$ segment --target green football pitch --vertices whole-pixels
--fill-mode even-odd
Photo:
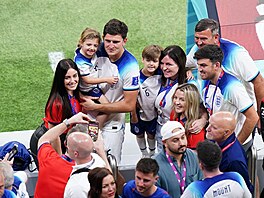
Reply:
[[[42,121],[44,114],[44,109],[50,90],[53,78],[53,74],[48,57],[48,52],[63,52],[66,58],[73,58],[75,48],[81,32],[86,27],[91,27],[96,29],[101,33],[105,23],[113,18],[117,18],[125,22],[128,26],[129,30],[126,48],[135,55],[141,65],[141,51],[146,45],[153,44],[157,44],[163,47],[173,44],[179,45],[185,49],[186,15],[186,0],[166,0],[162,1],[158,0],[134,0],[130,1],[122,0],[99,0],[95,1],[87,0],[70,1],[62,0],[27,0],[19,1],[9,0],[0,2],[1,11],[0,16],[1,23],[0,30],[0,66],[1,70],[0,75],[0,132],[22,130],[35,129]]]

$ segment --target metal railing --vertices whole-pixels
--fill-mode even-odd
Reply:
[[[247,155],[248,159],[248,170],[250,179],[252,184],[253,184],[254,188],[254,193],[253,197],[256,198],[256,194],[257,194],[256,192],[257,188],[256,190],[257,178],[257,150],[255,146],[253,145],[252,145],[250,150]]]
[[[117,162],[115,156],[109,153],[109,151],[107,151],[107,158],[110,166],[112,170],[112,171],[115,181],[117,181],[118,169]]]

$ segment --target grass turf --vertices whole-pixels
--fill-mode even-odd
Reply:
[[[56,1],[50,0],[29,0],[19,1],[9,0],[0,2],[1,11],[0,16],[1,21],[0,36],[0,63],[1,67],[0,78],[0,104],[1,108],[0,113],[0,132],[9,131],[34,129],[42,122],[41,120],[44,115],[44,107],[49,94],[53,77],[53,74],[48,61],[48,53],[54,51],[62,51],[67,58],[73,58],[75,48],[81,32],[86,27],[91,27],[96,29],[101,33],[105,23],[112,18],[117,18],[125,22],[128,26],[129,30],[126,48],[133,53],[141,65],[141,51],[146,45],[153,44],[158,44],[164,47],[173,44],[177,44],[185,49],[186,0],[168,0],[164,1],[152,0],[139,1],[139,0],[128,1],[116,0],[99,0],[95,1],[87,0],[72,1],[60,0]]]

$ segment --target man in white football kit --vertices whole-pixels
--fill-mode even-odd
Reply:
[[[251,134],[254,129],[256,124],[258,120],[258,116],[253,106],[252,100],[249,97],[244,87],[240,81],[230,74],[226,72],[222,69],[221,65],[223,58],[223,53],[220,47],[216,45],[206,45],[201,48],[195,53],[194,58],[197,59],[198,67],[199,72],[202,79],[202,97],[204,105],[210,115],[214,114],[215,112],[222,111],[228,111],[235,115],[236,119],[238,122],[235,131],[236,135],[238,139],[241,144],[249,142],[252,138]]]
[[[256,109],[259,110],[260,103],[264,96],[264,90],[263,88],[264,80],[253,60],[246,49],[238,44],[232,41],[226,39],[220,38],[219,31],[219,23],[212,19],[201,19],[197,24],[195,28],[195,44],[187,56],[186,68],[197,68],[197,61],[193,58],[194,54],[197,50],[205,45],[211,44],[215,44],[219,46],[222,50],[224,54],[222,65],[222,69],[226,72],[230,73],[242,82],[245,87],[247,92],[249,96],[253,102]],[[257,104],[255,103],[257,99]]]
[[[110,103],[105,104],[97,104],[90,99],[85,98],[85,100],[82,104],[85,110],[93,110],[109,114],[109,118],[106,122],[102,130],[102,134],[106,149],[110,149],[110,153],[116,157],[118,164],[121,160],[121,156],[122,144],[124,140],[125,118],[125,113],[133,110],[136,104],[139,86],[139,66],[135,57],[124,48],[127,40],[127,35],[128,29],[125,23],[116,19],[112,19],[104,26],[103,37],[103,44],[100,49],[101,53],[99,56],[109,57],[111,62],[117,66],[114,69],[106,67],[101,69],[103,74],[107,74],[111,73],[115,76],[118,76],[119,80],[115,85],[111,86],[105,94]]]

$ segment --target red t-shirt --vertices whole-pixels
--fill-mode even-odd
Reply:
[[[203,128],[200,132],[196,134],[192,133],[190,133],[187,137],[187,147],[191,149],[196,149],[196,147],[198,143],[199,142],[204,140],[205,138],[205,129]],[[171,111],[170,118],[171,121],[176,121],[180,122],[185,128],[185,122],[181,120],[179,120],[179,118],[174,119],[175,115],[175,112],[173,111]]]
[[[59,100],[55,100],[54,104],[53,102],[52,105],[52,118],[49,110],[49,106],[46,110],[45,114],[45,118],[43,118],[43,119],[45,123],[45,127],[48,128],[48,123],[49,123],[55,126],[56,125],[60,124],[63,120],[62,115],[63,108],[61,102]],[[71,107],[73,107],[75,113],[77,113],[81,111],[81,106],[78,100],[73,97],[70,100],[71,104]]]
[[[40,147],[38,151],[38,155],[39,169],[37,184],[36,185],[34,197],[37,198],[54,198],[63,197],[65,187],[70,176],[72,170],[72,166],[75,164],[74,161],[69,162],[61,157],[52,147],[49,143],[45,143],[40,146]]]

